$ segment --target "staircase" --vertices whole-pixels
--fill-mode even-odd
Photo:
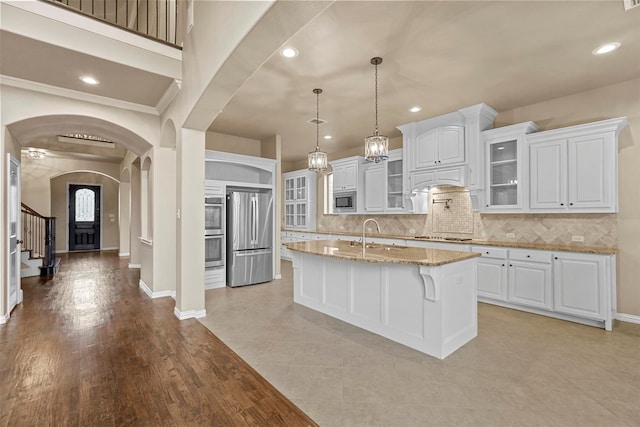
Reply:
[[[21,278],[39,275],[44,276],[54,275],[58,270],[60,262],[60,258],[56,258],[55,247],[55,228],[56,218],[43,216],[22,202],[21,207],[22,244],[21,253]]]

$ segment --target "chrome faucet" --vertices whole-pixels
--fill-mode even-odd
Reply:
[[[371,218],[368,218],[363,222],[362,227],[362,255],[363,259],[365,257],[366,245],[366,224],[370,221],[374,222],[377,228],[377,232],[380,234],[381,232],[380,227],[378,223],[375,219]]]

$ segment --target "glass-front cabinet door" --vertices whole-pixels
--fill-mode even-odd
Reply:
[[[315,229],[316,220],[315,216],[316,188],[316,173],[308,170],[300,170],[283,174],[285,191],[284,216],[284,224],[286,228],[309,230]]]
[[[403,188],[402,184],[403,176],[403,171],[402,158],[395,160],[389,159],[387,163],[387,209],[392,210],[396,209],[401,210],[403,209]]]
[[[493,211],[516,212],[526,208],[523,204],[526,196],[525,192],[526,186],[523,182],[523,165],[522,154],[527,134],[538,131],[538,126],[531,121],[487,130],[482,132],[485,148],[485,172],[486,178],[485,182],[484,211]]]
[[[519,202],[518,179],[519,175],[518,152],[518,143],[516,139],[510,141],[498,142],[489,144],[489,202],[490,206],[517,206]]]

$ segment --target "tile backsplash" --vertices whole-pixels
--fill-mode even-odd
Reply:
[[[482,214],[473,211],[468,191],[444,187],[440,192],[433,192],[430,199],[428,214],[368,215],[319,215],[318,220],[318,232],[341,232],[360,233],[363,221],[371,216],[379,222],[382,234],[405,236],[471,237],[478,240],[507,241],[530,243],[588,246],[615,248],[617,244],[617,214]],[[574,236],[584,241],[580,242],[573,241]]]

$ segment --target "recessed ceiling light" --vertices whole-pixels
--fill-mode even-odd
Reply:
[[[419,106],[414,106],[409,109],[410,112],[417,112],[421,111],[421,107]]]
[[[325,140],[329,140],[333,138],[332,137],[331,135],[325,135],[324,138]]]
[[[600,55],[608,53],[613,51],[619,48],[621,43],[617,42],[612,42],[614,43],[608,43],[600,46],[591,52],[595,55]]]
[[[285,57],[288,58],[292,58],[298,56],[298,52],[295,48],[291,47],[286,47],[282,49],[281,48],[280,54]]]
[[[91,76],[88,76],[87,75],[79,77],[84,83],[92,85],[96,85],[100,83],[98,80]]]

